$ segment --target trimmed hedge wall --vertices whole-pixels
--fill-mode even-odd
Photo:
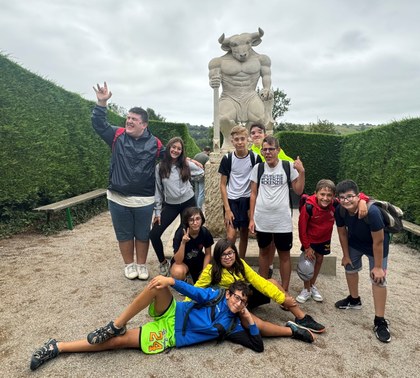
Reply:
[[[306,180],[305,187],[305,192],[312,194],[315,190],[316,183],[321,179],[329,179],[336,183],[340,159],[340,153],[342,145],[342,137],[336,135],[311,133],[307,132],[280,132],[274,135],[279,139],[280,145],[284,150],[287,155],[295,159],[299,156],[305,168],[305,176]]]
[[[404,218],[420,225],[420,149],[419,145],[420,139],[420,118],[412,118],[390,124],[359,133],[343,137],[343,143],[338,174],[340,180],[350,178],[357,182],[361,190],[379,199],[386,200],[395,204],[402,208],[404,212]]]
[[[97,136],[91,125],[91,113],[94,103],[64,89],[28,71],[0,54],[0,144],[0,236],[10,232],[10,228],[23,224],[30,226],[37,214],[33,214],[33,208],[74,196],[98,188],[107,186],[110,155],[110,148]],[[192,156],[200,150],[189,135],[186,125],[151,121],[150,130],[165,143],[173,136],[179,136],[185,141],[187,154]],[[123,125],[125,119],[108,111],[109,122],[116,125]]]

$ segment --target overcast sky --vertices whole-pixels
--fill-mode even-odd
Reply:
[[[113,95],[111,101],[127,109],[133,106],[150,107],[169,121],[211,126],[213,114],[213,94],[208,82],[208,61],[224,54],[217,40],[223,32],[227,36],[247,32],[256,32],[260,26],[265,32],[260,45],[255,47],[255,51],[270,56],[272,64],[272,87],[284,90],[291,99],[291,107],[282,120],[295,123],[307,123],[326,119],[335,123],[367,123],[378,124],[420,115],[420,2],[413,0],[302,0],[298,1],[270,0],[32,0],[0,0],[0,51],[27,69],[91,100],[96,100],[91,85],[106,80]]]

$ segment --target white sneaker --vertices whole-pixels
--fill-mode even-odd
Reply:
[[[305,303],[311,296],[311,292],[304,288],[301,292],[296,298],[296,301],[300,303]]]
[[[125,277],[129,279],[134,279],[138,277],[138,275],[137,268],[135,263],[130,263],[132,264],[127,264],[124,270]]]
[[[147,280],[149,277],[149,273],[146,265],[144,264],[137,264],[137,268],[138,278],[141,280]]]
[[[323,300],[323,299],[322,295],[321,295],[316,287],[316,286],[313,285],[311,288],[311,295],[314,300],[318,302],[322,302]]]
[[[159,271],[161,275],[166,276],[170,275],[169,274],[170,269],[170,265],[168,261],[166,260],[162,263],[160,263],[159,267]]]

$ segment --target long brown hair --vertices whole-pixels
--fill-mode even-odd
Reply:
[[[226,239],[220,239],[216,244],[214,248],[213,253],[211,273],[211,286],[217,286],[221,281],[223,269],[225,269],[221,263],[221,255],[226,249],[230,247],[234,251],[235,255],[235,261],[231,268],[231,269],[235,275],[242,275],[245,279],[245,270],[237,249],[234,243],[231,242]]]
[[[166,152],[159,166],[159,174],[161,178],[169,178],[173,162],[170,153],[170,149],[174,143],[180,143],[182,148],[182,152],[175,163],[175,165],[179,170],[181,178],[183,182],[190,180],[191,176],[191,172],[188,164],[186,159],[184,141],[179,137],[175,137],[170,139],[166,146]]]

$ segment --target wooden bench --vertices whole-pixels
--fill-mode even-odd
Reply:
[[[420,236],[420,226],[413,223],[409,222],[405,220],[403,220],[403,228],[404,230],[412,233],[416,235],[416,236]]]
[[[36,208],[33,210],[47,213],[47,222],[49,222],[51,213],[59,211],[66,208],[67,225],[69,230],[73,230],[73,223],[70,210],[71,207],[84,202],[97,198],[106,194],[107,190],[105,189],[96,189],[96,190],[85,193],[77,196],[54,203]]]

